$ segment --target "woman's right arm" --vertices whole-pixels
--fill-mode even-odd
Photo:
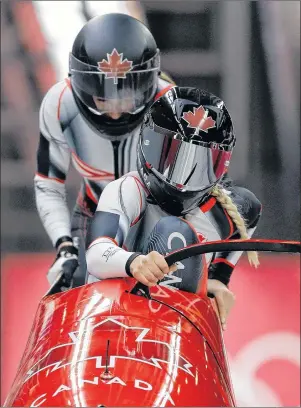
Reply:
[[[140,254],[126,251],[122,246],[130,229],[140,218],[145,208],[146,202],[146,193],[141,182],[137,177],[131,175],[127,175],[108,184],[101,195],[96,212],[92,220],[87,237],[87,246],[86,259],[88,272],[94,276],[100,279],[131,276],[129,266],[132,260]]]
[[[88,232],[87,241],[88,249],[86,255],[87,266],[88,272],[99,279],[131,276],[147,286],[153,286],[167,274],[170,272],[175,271],[177,267],[173,264],[170,268],[164,258],[160,253],[153,251],[146,255],[125,250],[122,246],[130,229],[135,223],[139,221],[146,207],[146,193],[144,187],[139,179],[133,175],[126,175],[120,179],[112,182],[105,188],[102,194],[94,217]]]

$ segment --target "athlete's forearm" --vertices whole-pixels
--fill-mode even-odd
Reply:
[[[107,237],[101,237],[92,242],[86,253],[87,271],[92,275],[99,279],[104,279],[118,277],[125,277],[129,275],[126,272],[126,264],[130,257],[135,253],[129,252],[119,247],[116,242],[112,239]]]
[[[209,268],[209,278],[218,280],[222,282],[226,285],[228,285],[232,274],[234,269],[242,255],[244,251],[225,251],[223,252],[216,253],[214,259]],[[257,228],[255,227],[247,229],[248,237],[251,238]],[[240,235],[237,234],[232,237],[232,239],[240,239]]]
[[[44,227],[54,247],[59,238],[66,236],[71,236],[71,231],[70,214],[67,206],[65,185],[57,181],[51,179],[43,178],[37,175],[36,175],[34,180],[35,198],[39,215]]]

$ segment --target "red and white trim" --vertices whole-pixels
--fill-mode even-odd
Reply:
[[[92,241],[93,242],[89,245],[88,249],[92,246],[99,243],[108,243],[109,240],[109,243],[113,243],[114,245],[118,246],[118,244],[116,240],[111,237],[105,236],[101,236]]]
[[[90,166],[84,162],[73,152],[72,153],[72,159],[75,169],[85,178],[96,181],[105,180],[111,181],[115,179],[114,174],[103,170],[96,169]]]
[[[37,172],[35,173],[36,179],[46,179],[57,182],[61,184],[64,184],[65,182],[65,180],[60,179],[53,177],[49,177],[40,173]]]

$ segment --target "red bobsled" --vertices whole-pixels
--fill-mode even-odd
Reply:
[[[207,273],[203,272],[199,293],[195,294],[158,285],[150,290],[131,278],[106,280],[71,289],[67,291],[45,296],[40,303],[23,358],[5,406],[55,407],[148,406],[160,407],[165,406],[235,406],[235,402],[219,320],[214,300],[209,298],[206,293]],[[271,250],[281,252],[300,252],[300,243],[290,242],[249,240],[200,244],[169,254],[166,259],[171,264],[197,254],[224,250]]]

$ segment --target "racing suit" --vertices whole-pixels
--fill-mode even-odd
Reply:
[[[37,155],[37,172],[34,179],[35,192],[37,208],[43,224],[54,246],[60,238],[65,236],[84,237],[89,220],[94,213],[103,188],[111,181],[136,168],[136,146],[140,125],[134,131],[117,138],[109,140],[94,132],[85,121],[80,114],[73,96],[69,80],[65,80],[54,85],[45,96],[40,109],[40,140]],[[71,160],[83,179],[71,222],[66,200],[65,182]],[[173,85],[159,77],[156,98]]]
[[[162,219],[176,224],[178,219],[183,219],[190,229],[194,231],[197,241],[188,244],[200,242],[233,239],[239,239],[240,236],[235,225],[228,214],[213,196],[200,206],[182,217],[171,217],[152,201],[137,172],[132,172],[107,185],[100,199],[87,236],[87,248],[86,256],[88,272],[98,279],[127,276],[126,267],[127,261],[135,252],[146,253],[153,249],[165,255],[167,247],[171,250],[178,249],[165,245],[171,235],[177,233],[178,229],[165,225],[154,237],[153,233]],[[246,223],[248,235],[250,238],[255,231],[261,212],[261,205],[253,193],[243,187],[237,187],[233,185],[227,185],[227,192],[237,206]],[[242,254],[236,251],[211,254],[206,254],[205,259],[207,266],[211,265],[209,277],[219,280],[227,285],[233,270]],[[171,276],[176,276],[174,287],[195,291],[198,284],[196,270],[200,269],[200,263],[196,265],[190,265],[186,268],[185,275],[180,269]],[[149,245],[150,240],[155,243],[150,249]],[[185,237],[182,238],[183,243],[187,244]],[[167,236],[163,230],[169,231]],[[93,281],[90,275],[89,281]],[[192,279],[196,282],[191,284]]]

